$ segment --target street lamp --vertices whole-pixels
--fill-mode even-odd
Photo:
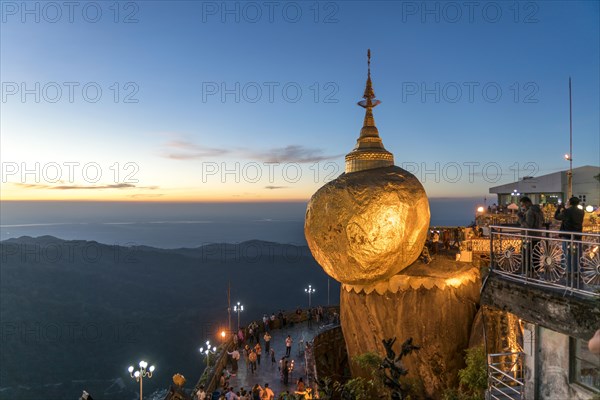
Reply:
[[[475,219],[475,225],[479,225],[477,223],[477,219],[478,215],[482,215],[484,212],[484,207],[482,206],[480,206],[476,208]]]
[[[571,198],[572,196],[572,165],[573,161],[572,156],[571,154],[565,154],[564,156],[565,160],[569,161],[569,171],[567,171],[567,200]]]
[[[567,174],[567,182],[568,186],[567,199],[569,199],[573,196],[572,189],[572,164],[573,160],[572,157],[573,149],[573,145],[572,137],[573,139],[572,124],[572,105],[571,82],[571,77],[569,77],[569,123],[570,121],[569,130],[569,153],[565,155],[565,159],[569,161],[569,170]]]
[[[236,304],[233,309],[235,313],[236,311],[237,313],[237,317],[238,321],[237,326],[239,332],[240,326],[240,313],[244,310],[244,306],[239,302]]]
[[[309,284],[308,288],[304,288],[306,294],[307,292],[308,296],[308,305],[310,309],[311,307],[311,297],[312,293],[316,292],[316,289],[312,288],[312,285]]]
[[[131,378],[136,379],[136,381],[140,383],[140,400],[144,399],[143,398],[143,377],[151,378],[155,368],[153,365],[148,368],[148,363],[144,361],[139,361],[139,370],[134,371],[134,367],[132,366],[129,367],[128,370]]]
[[[211,349],[210,341],[207,340],[206,343],[206,348],[202,347],[199,349],[200,353],[205,354],[206,356],[206,365],[208,368],[209,364],[209,358],[210,354],[214,354],[216,351],[216,347],[214,346],[213,345]]]

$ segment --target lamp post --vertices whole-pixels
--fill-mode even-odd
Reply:
[[[244,306],[239,302],[237,302],[233,309],[237,314],[237,328],[239,332],[240,326],[240,313],[244,310]]]
[[[570,199],[573,195],[572,190],[572,161],[573,163],[572,154],[572,107],[571,84],[571,79],[569,76],[569,110],[570,124],[569,128],[570,132],[570,136],[569,153],[565,155],[565,159],[569,161],[569,170],[567,174],[567,186],[568,184],[567,193],[567,199],[566,200]]]
[[[565,200],[565,204],[572,196],[572,164],[573,160],[571,154],[565,154],[564,156],[565,160],[569,161],[569,172],[568,170],[566,174],[567,176],[567,197]]]
[[[308,287],[308,288],[303,289],[306,291],[304,292],[308,294],[308,307],[311,308],[311,295],[317,290],[311,287],[313,286],[309,284]]]
[[[139,370],[134,371],[134,367],[132,366],[129,367],[128,370],[131,378],[136,379],[136,381],[140,383],[140,400],[144,399],[143,398],[143,377],[151,378],[155,368],[152,364],[147,370],[148,363],[144,361],[139,361]]]
[[[200,353],[205,354],[206,356],[206,365],[208,368],[209,364],[209,358],[210,354],[214,354],[216,351],[216,347],[214,346],[213,345],[211,349],[210,341],[207,340],[206,343],[206,348],[202,347],[199,349]]]
[[[475,220],[474,218],[475,227],[479,226],[478,225],[477,219],[478,215],[482,215],[484,211],[484,207],[482,206],[478,206],[475,211]]]

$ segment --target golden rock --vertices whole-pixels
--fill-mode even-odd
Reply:
[[[348,284],[369,284],[381,279],[389,278],[408,266],[418,258],[424,245],[430,220],[429,204],[424,188],[415,176],[400,167],[389,167],[375,168],[344,174],[320,188],[312,197],[307,208],[305,222],[305,236],[312,254],[328,275],[341,282]]]

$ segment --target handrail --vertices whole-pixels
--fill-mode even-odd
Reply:
[[[523,361],[524,353],[519,352],[513,353],[497,353],[488,355],[488,386],[489,396],[494,399],[501,399],[495,395],[502,395],[503,398],[514,399],[521,399],[524,387],[523,372]],[[510,357],[509,361],[501,361],[506,357]],[[513,371],[516,366],[514,377],[509,371]]]
[[[586,296],[595,297],[600,297],[600,233],[586,232],[571,232],[499,226],[493,225],[490,229],[490,270],[500,275],[526,283],[533,283],[551,288],[566,289]]]
[[[539,229],[535,229],[529,228],[508,226],[490,225],[489,228],[493,231],[494,229],[499,230],[510,230],[519,231],[534,232],[560,234],[564,235],[565,234],[569,234],[572,236],[592,236],[600,238],[600,233],[588,232],[576,232],[555,230]]]

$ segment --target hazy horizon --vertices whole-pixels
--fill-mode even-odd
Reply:
[[[48,235],[67,240],[94,240],[102,243],[130,245],[137,244],[163,248],[194,247],[209,243],[222,242],[235,243],[251,240],[262,240],[281,243],[305,245],[303,226],[307,202],[249,202],[227,203],[201,202],[192,203],[144,202],[11,201],[0,203],[0,240],[25,236],[39,236]],[[430,198],[431,226],[466,225],[472,221],[476,207],[484,204],[483,198],[474,197],[458,198]],[[487,205],[496,202],[494,198],[488,200]]]

